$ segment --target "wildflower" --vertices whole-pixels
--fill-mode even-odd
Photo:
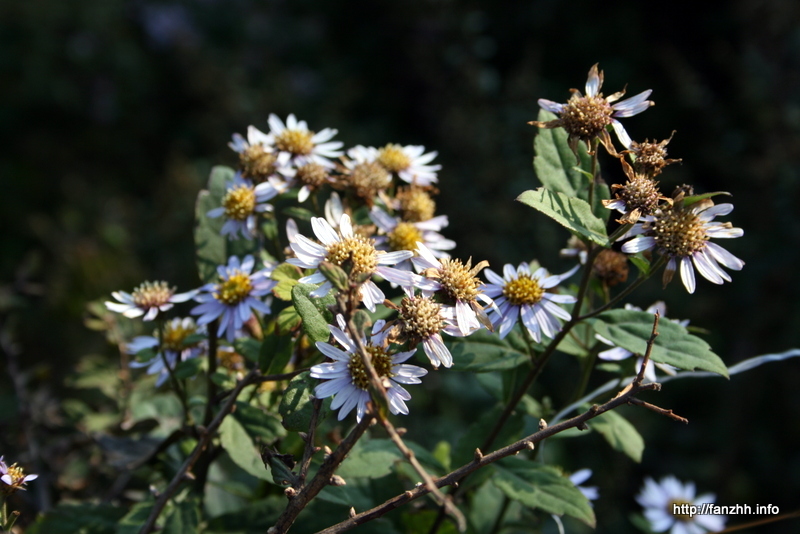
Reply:
[[[258,298],[269,294],[278,282],[270,279],[273,268],[272,264],[256,272],[252,272],[255,265],[254,257],[247,255],[241,263],[235,255],[229,258],[227,266],[221,265],[217,269],[220,279],[219,283],[209,283],[200,288],[201,293],[194,299],[201,304],[192,309],[191,314],[200,315],[197,325],[205,325],[221,316],[217,335],[221,336],[226,332],[229,343],[233,341],[236,333],[252,315],[254,310],[267,314],[271,313],[270,306],[271,296],[264,303]]]
[[[546,269],[540,268],[531,274],[529,264],[521,263],[515,271],[512,264],[505,264],[502,277],[490,269],[486,269],[486,276],[490,283],[485,286],[485,291],[494,301],[496,307],[492,309],[494,326],[499,328],[499,337],[504,338],[514,326],[519,317],[535,342],[540,342],[543,335],[548,338],[554,337],[561,328],[558,318],[569,320],[571,315],[556,304],[570,304],[577,301],[574,296],[549,293],[544,290],[553,288],[577,271],[579,265],[562,275],[548,275]]]
[[[315,163],[331,169],[334,165],[329,158],[337,158],[343,154],[339,150],[344,143],[337,141],[329,141],[339,132],[335,129],[326,128],[317,133],[309,130],[306,121],[298,121],[294,115],[290,113],[285,124],[276,114],[270,114],[268,121],[270,127],[270,131],[264,142],[276,152],[279,161],[285,159],[291,164],[298,168],[309,163]]]
[[[169,287],[166,281],[151,282],[147,281],[133,290],[132,294],[122,291],[112,292],[112,296],[120,303],[106,301],[105,305],[109,310],[120,313],[129,318],[134,318],[144,315],[143,321],[151,321],[156,317],[159,311],[164,312],[172,308],[174,304],[188,301],[196,295],[197,291],[191,291],[179,294],[175,294],[175,287]]]
[[[438,232],[448,224],[448,219],[446,215],[436,217],[423,222],[405,222],[391,216],[378,207],[373,207],[370,213],[370,218],[382,232],[387,235],[375,238],[376,247],[385,247],[391,250],[412,250],[416,248],[418,242],[422,242],[436,258],[445,258],[449,256],[445,251],[455,248],[455,242],[445,238]]]
[[[617,155],[606,128],[608,124],[612,126],[620,142],[628,149],[632,143],[624,127],[617,119],[637,115],[653,105],[652,101],[646,100],[652,91],[647,90],[633,97],[617,102],[625,94],[624,90],[605,97],[600,92],[603,81],[603,72],[598,70],[598,65],[594,64],[590,70],[585,87],[586,96],[582,95],[578,89],[571,89],[572,95],[567,103],[561,104],[545,99],[538,99],[539,107],[559,115],[559,119],[546,122],[532,121],[528,123],[543,128],[553,128],[562,127],[568,132],[568,143],[574,154],[578,155],[578,142],[583,141],[591,152],[591,141],[598,139],[611,155]]]
[[[656,382],[657,380],[655,369],[657,367],[669,375],[674,375],[676,368],[670,365],[661,363],[655,363],[649,359],[644,375],[646,382]],[[633,353],[621,347],[615,347],[598,353],[598,358],[607,361],[620,361],[629,358]],[[661,320],[668,320],[683,326],[687,326],[690,320],[680,320],[668,319],[666,316],[666,304],[662,301],[657,301],[646,309],[647,313],[654,314],[658,311]],[[595,333],[595,338],[605,344],[613,346],[613,342]],[[626,303],[625,308],[627,310],[642,311],[641,308]],[[636,370],[640,369],[643,359],[642,357],[637,357]]]
[[[422,187],[412,184],[412,185],[399,188],[396,195],[396,207],[400,212],[403,220],[409,222],[419,222],[426,221],[434,217],[436,204],[431,195],[436,190],[431,187]]]
[[[228,146],[239,154],[243,176],[257,183],[262,182],[275,175],[289,162],[289,154],[285,153],[281,159],[273,152],[271,138],[266,134],[251,125],[248,129],[246,141],[239,133],[234,133]]]
[[[25,484],[28,482],[36,479],[39,475],[33,474],[25,475],[24,470],[15,463],[9,466],[5,463],[2,456],[0,456],[0,471],[1,475],[0,480],[7,485],[3,489],[4,492],[8,494],[12,493],[17,490],[25,490]]]
[[[408,251],[385,252],[375,249],[374,240],[355,234],[348,214],[342,214],[336,231],[326,219],[315,217],[311,219],[313,231],[322,244],[315,243],[301,234],[294,235],[294,241],[290,245],[296,256],[286,261],[305,269],[318,269],[320,263],[326,261],[340,266],[347,261],[352,264],[351,274],[368,277],[376,274],[394,283],[402,285],[410,285],[414,282],[411,277],[412,273],[389,267],[411,257],[414,252]],[[384,302],[385,296],[372,280],[367,279],[359,288],[360,295],[368,309],[374,312],[378,303]],[[320,287],[309,294],[313,297],[321,297],[327,295],[333,286],[318,270],[313,274],[300,279],[299,283],[323,283]]]
[[[580,485],[587,481],[592,475],[592,469],[585,468],[575,472],[569,476],[570,481],[575,485],[588,500],[592,501],[598,499],[599,495],[597,487],[584,487]]]
[[[242,177],[240,173],[236,173],[232,180],[228,182],[222,201],[222,206],[208,211],[207,216],[213,218],[223,216],[227,219],[221,230],[221,234],[235,240],[239,232],[243,238],[250,240],[255,236],[256,224],[256,214],[273,210],[273,206],[265,202],[278,195],[279,189],[270,181],[263,182],[255,186],[251,181]]]
[[[453,364],[452,354],[446,346],[441,335],[442,331],[454,336],[463,337],[459,327],[455,325],[455,308],[451,306],[445,306],[436,302],[430,297],[415,294],[413,286],[406,286],[402,288],[407,295],[401,301],[398,311],[398,318],[395,325],[391,330],[391,336],[399,342],[408,342],[410,346],[416,347],[420,342],[433,367],[438,368],[440,364],[449,369]]]
[[[422,243],[417,242],[417,256],[411,259],[415,266],[427,280],[422,288],[425,295],[429,296],[435,292],[444,295],[446,303],[454,306],[456,314],[456,323],[462,335],[467,336],[483,324],[490,330],[492,325],[485,313],[483,307],[476,301],[479,299],[489,306],[493,306],[493,300],[483,292],[483,282],[476,276],[480,271],[488,266],[488,262],[484,260],[472,267],[470,258],[465,265],[458,259],[442,258],[441,262],[432,251]]]
[[[137,336],[124,348],[128,354],[136,354],[145,349],[154,349],[160,346],[160,350],[155,357],[145,362],[131,362],[130,367],[135,368],[148,367],[147,374],[152,375],[158,375],[155,387],[159,387],[169,378],[169,371],[164,364],[164,358],[172,370],[178,363],[196,357],[202,353],[201,337],[205,335],[205,326],[198,327],[192,318],[186,318],[175,318],[165,323],[161,343],[159,340],[157,331],[153,336]]]
[[[383,166],[389,172],[395,174],[402,180],[409,183],[424,186],[430,185],[438,181],[437,172],[441,169],[441,165],[428,165],[437,156],[437,152],[424,153],[425,149],[423,146],[388,144],[378,151],[377,162]]]
[[[358,145],[347,151],[347,157],[343,162],[344,167],[341,179],[345,186],[352,189],[356,196],[371,204],[377,195],[391,185],[392,179],[390,172],[377,161],[379,151],[375,148]]]
[[[637,502],[644,508],[644,515],[650,523],[652,530],[656,532],[664,532],[669,530],[670,534],[702,534],[706,532],[716,532],[724,529],[725,517],[718,515],[704,515],[699,513],[692,515],[689,506],[696,506],[698,512],[703,503],[713,503],[716,495],[708,493],[695,498],[695,483],[689,482],[684,485],[673,476],[667,476],[657,483],[649,477],[645,479],[645,484],[641,492],[636,498]]]
[[[315,394],[318,398],[335,397],[330,407],[335,410],[339,409],[338,420],[342,420],[356,407],[356,418],[359,423],[366,412],[366,406],[370,399],[369,386],[370,380],[354,340],[345,332],[346,328],[343,316],[338,314],[337,319],[339,327],[329,326],[334,339],[346,350],[342,351],[329,343],[317,342],[316,345],[319,350],[334,361],[316,365],[311,368],[311,377],[327,380],[316,387]],[[405,401],[411,400],[411,396],[400,384],[418,384],[427,371],[420,367],[403,363],[415,354],[415,350],[391,354],[387,348],[387,332],[384,331],[385,320],[377,320],[373,326],[370,340],[362,339],[376,372],[383,381],[389,403],[391,413],[408,415],[409,411]]]
[[[638,172],[634,172],[630,165],[623,161],[622,163],[623,169],[628,179],[624,185],[614,184],[610,188],[615,195],[614,199],[603,200],[603,205],[609,209],[614,209],[623,214],[628,214],[620,222],[632,224],[638,222],[640,217],[652,215],[658,207],[660,200],[669,200],[661,194],[658,188],[658,183],[649,176]]]
[[[658,143],[654,142],[649,142],[647,138],[643,143],[632,141],[628,150],[623,152],[630,154],[634,160],[634,170],[638,173],[653,178],[662,172],[663,167],[674,163],[678,163],[682,161],[681,159],[666,159],[667,151],[666,146],[671,140],[675,132],[673,131],[670,137]]]
[[[579,238],[573,235],[568,239],[567,246],[559,251],[559,256],[563,258],[578,258],[579,264],[584,265],[588,258],[588,250],[584,242]]]
[[[713,222],[716,216],[729,214],[733,209],[733,205],[729,203],[716,205],[709,199],[697,202],[689,206],[684,206],[682,193],[677,197],[673,206],[659,209],[651,216],[643,217],[644,222],[635,224],[625,236],[637,236],[623,245],[622,251],[631,254],[655,248],[660,254],[669,258],[664,274],[663,280],[665,285],[670,282],[676,269],[680,267],[680,272],[683,283],[689,293],[693,293],[696,287],[694,269],[696,268],[703,277],[716,284],[732,280],[720,265],[736,270],[742,270],[744,262],[710,240],[710,238],[734,238],[743,236],[743,229],[732,227],[731,223]]]

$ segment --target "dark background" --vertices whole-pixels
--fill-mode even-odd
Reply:
[[[677,131],[668,151],[685,162],[667,169],[661,182],[666,190],[691,182],[698,192],[730,190],[736,209],[728,219],[746,231],[743,238],[722,243],[748,265],[723,287],[699,280],[696,295],[688,296],[678,282],[664,290],[653,280],[632,301],[643,308],[658,298],[666,300],[671,316],[711,330],[707,340],[729,365],[752,356],[798,346],[800,227],[796,204],[800,197],[800,3],[778,0],[729,2],[727,9],[705,14],[697,2],[621,3],[546,0],[527,2],[348,2],[204,0],[180,2],[81,0],[0,1],[0,247],[0,309],[4,337],[17,343],[31,390],[59,392],[60,377],[82,355],[96,351],[114,358],[115,350],[81,324],[87,302],[150,279],[166,279],[186,290],[197,286],[191,237],[194,198],[213,164],[235,164],[234,154],[226,145],[234,131],[244,133],[249,123],[266,130],[268,113],[294,113],[314,130],[335,126],[344,145],[422,144],[440,154],[439,212],[451,216],[446,235],[458,242],[457,256],[488,259],[494,269],[536,257],[556,271],[568,264],[555,258],[567,232],[512,199],[538,185],[531,168],[533,128],[525,124],[537,116],[537,97],[566,102],[569,87],[583,88],[589,67],[597,61],[606,74],[605,94],[627,87],[631,95],[651,87],[656,107],[624,122],[633,139],[662,139]],[[784,512],[799,508],[800,482],[800,361],[772,364],[733,378],[671,382],[657,401],[691,419],[688,428],[645,412],[627,411],[648,440],[643,464],[636,465],[604,445],[596,435],[571,443],[562,461],[570,470],[593,464],[602,498],[596,505],[601,532],[632,530],[626,515],[638,509],[632,499],[645,475],[695,479],[701,491],[716,491],[718,503],[778,504]],[[2,373],[2,452],[8,456],[25,450],[8,377]],[[557,364],[549,375],[554,384],[569,383]],[[617,170],[606,161],[608,181],[619,181]],[[787,532],[789,522],[757,532]]]

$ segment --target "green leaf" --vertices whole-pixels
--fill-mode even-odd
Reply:
[[[292,207],[288,207],[282,210],[282,213],[290,217],[306,221],[310,221],[310,219],[316,215],[313,212],[305,208],[293,206]]]
[[[685,207],[691,206],[691,205],[703,200],[717,196],[721,195],[732,196],[731,193],[723,191],[717,191],[698,195],[694,195],[685,197],[683,201]]]
[[[233,461],[246,472],[260,479],[272,481],[272,477],[270,472],[265,466],[255,445],[243,426],[235,417],[228,416],[223,421],[220,427],[220,434],[221,444]]]
[[[277,374],[282,372],[291,359],[292,354],[293,342],[291,337],[287,335],[280,335],[273,332],[265,336],[260,348],[259,359],[259,368],[266,374]],[[289,309],[295,309],[290,306]]]
[[[277,319],[277,327],[279,332],[283,334],[291,333],[294,329],[298,327],[302,321],[302,319],[298,313],[294,306],[289,306],[279,312]]]
[[[516,199],[548,216],[574,233],[584,237],[604,247],[608,247],[609,245],[604,221],[592,214],[587,202],[577,198],[572,198],[560,192],[552,192],[544,188],[533,190],[525,191]]]
[[[644,254],[640,252],[635,254],[626,256],[637,268],[639,270],[640,276],[648,276],[650,269],[650,261],[643,255]]]
[[[535,173],[545,188],[553,192],[559,192],[571,197],[576,197],[588,201],[588,188],[591,175],[591,157],[588,153],[584,143],[579,143],[578,148],[580,163],[576,165],[576,158],[568,144],[568,135],[562,127],[553,129],[540,129],[534,138],[534,146],[535,156],[533,161]],[[599,182],[595,184],[594,204],[593,211],[607,221],[611,211],[602,206],[602,200],[610,197],[609,187],[605,183]],[[541,109],[537,120],[544,122],[556,119],[556,115]],[[598,161],[596,172],[600,177],[600,167]]]
[[[496,464],[496,473],[491,481],[509,498],[517,501],[528,507],[540,509],[551,514],[562,515],[566,514],[594,527],[596,523],[594,512],[588,500],[572,482],[555,468],[520,458],[508,457]]]
[[[176,379],[181,380],[192,378],[198,375],[205,362],[205,358],[195,357],[178,363],[174,371],[175,377]]]
[[[257,339],[249,338],[241,338],[234,341],[234,348],[236,352],[252,362],[258,362],[261,349],[261,344]]]
[[[388,439],[375,439],[369,440],[361,439],[352,450],[336,472],[345,479],[365,477],[370,478],[379,478],[389,474],[394,463],[402,460],[402,455],[395,445]]]
[[[126,515],[120,520],[116,529],[116,534],[138,534],[142,526],[149,516],[154,506],[154,501],[147,501],[134,504]]]
[[[500,339],[497,335],[484,330],[480,330],[466,338],[454,338],[449,341],[450,350],[454,360],[453,370],[459,371],[484,372],[513,369],[529,361],[528,353],[513,348],[507,340]]]
[[[651,359],[656,362],[669,364],[682,369],[692,370],[697,369],[713,372],[728,377],[727,368],[723,362],[710,348],[704,340],[688,333],[686,328],[674,322],[661,318],[658,328],[659,334],[655,341],[651,355]],[[596,332],[616,345],[636,354],[644,354],[647,341],[651,335],[654,316],[648,312],[628,310],[611,310],[601,314],[596,318],[589,320]]]
[[[236,401],[236,409],[232,414],[242,426],[250,437],[254,439],[258,438],[263,443],[270,444],[281,438],[286,436],[286,431],[281,424],[279,419],[275,416],[259,408],[241,401]]]
[[[292,300],[295,308],[303,320],[303,326],[305,331],[312,343],[318,341],[327,341],[330,337],[330,331],[328,326],[333,320],[332,314],[327,307],[334,304],[335,302],[332,292],[328,293],[325,297],[317,298],[310,297],[308,294],[318,288],[314,285],[308,284],[297,284],[292,289]]]
[[[206,528],[203,532],[224,534],[265,532],[274,525],[280,515],[286,507],[286,498],[282,495],[273,495],[247,505],[236,511],[217,516],[210,520]]]
[[[287,263],[279,264],[272,272],[271,278],[279,282],[277,286],[273,290],[273,294],[278,298],[287,301],[292,301],[291,292],[292,288],[297,284],[297,280],[303,276],[297,267]]]
[[[200,509],[199,500],[191,499],[177,503],[172,512],[167,518],[164,528],[161,532],[164,534],[184,534],[198,531],[200,520]]]
[[[637,463],[641,462],[643,452],[645,444],[643,439],[634,426],[616,411],[608,411],[589,422],[589,424],[592,428],[603,436],[612,448],[625,454],[631,458]]]
[[[471,505],[467,510],[467,517],[475,532],[481,534],[490,534],[498,520],[498,515],[503,513],[505,496],[502,491],[495,485],[489,479],[476,490],[471,499]]]
[[[316,379],[311,378],[309,372],[304,372],[292,379],[285,390],[279,406],[279,412],[283,418],[282,423],[287,430],[308,432],[313,408],[311,401],[313,388],[319,383]],[[331,398],[327,398],[323,403],[317,421],[321,423],[329,410]]]

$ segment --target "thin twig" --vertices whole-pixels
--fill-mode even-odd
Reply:
[[[473,472],[501,459],[532,448],[536,444],[547,438],[571,428],[585,428],[587,421],[627,403],[637,394],[643,391],[658,389],[658,383],[639,384],[630,388],[626,393],[616,396],[602,405],[594,405],[585,412],[568,420],[545,428],[512,444],[486,455],[477,455],[472,462],[468,463],[444,476],[434,480],[434,485],[439,488],[455,484]],[[430,492],[427,486],[421,485],[414,489],[405,492],[392,498],[377,506],[321,531],[316,534],[338,534],[369,521],[377,518],[396,508],[421,497]]]
[[[304,485],[313,454],[318,450],[314,445],[315,439],[315,432],[318,418],[322,404],[322,399],[314,398],[312,401],[312,412],[310,420],[309,429],[305,439],[306,443],[303,456],[300,467],[299,474],[299,484]]]
[[[240,381],[215,417],[205,430],[194,449],[165,489],[159,496],[144,526],[140,529],[139,534],[148,534],[152,531],[159,516],[163,509],[182,483],[191,469],[203,453],[215,435],[224,418],[232,412],[237,398],[243,389],[252,383],[258,373],[258,369],[253,369]]]

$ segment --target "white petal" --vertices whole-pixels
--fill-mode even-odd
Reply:
[[[615,119],[611,119],[611,123],[614,130],[620,142],[626,149],[630,148],[632,141],[630,137],[627,133],[624,127],[620,122]]]
[[[625,253],[632,254],[651,249],[656,245],[656,241],[654,237],[648,236],[638,236],[622,245],[621,251]]]
[[[693,266],[689,256],[680,258],[680,274],[684,285],[689,293],[694,293],[696,285]]]
[[[538,104],[541,108],[551,112],[552,113],[559,114],[563,112],[564,104],[557,103],[543,98],[538,99]]]
[[[340,241],[340,238],[332,227],[324,218],[318,217],[312,217],[311,220],[312,229],[319,240],[327,246],[330,246]]]

